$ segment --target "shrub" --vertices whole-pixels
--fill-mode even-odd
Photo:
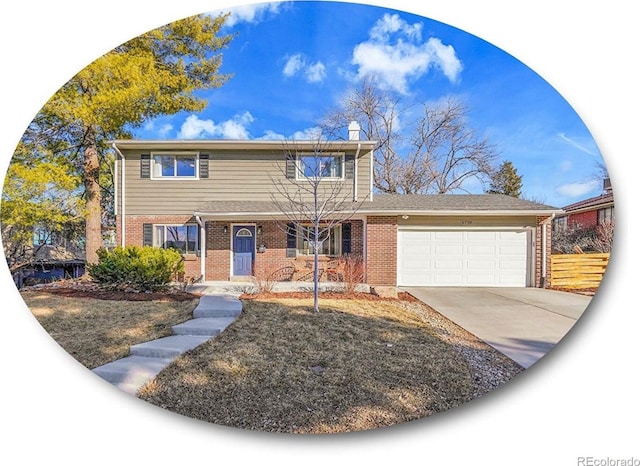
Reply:
[[[577,251],[590,252],[610,252],[613,240],[614,222],[593,226],[586,227],[579,225],[575,225],[568,228],[553,231],[552,236],[552,252],[555,254],[571,254]]]
[[[88,265],[88,273],[97,283],[118,289],[131,288],[138,291],[156,291],[166,289],[176,275],[184,272],[184,264],[181,254],[176,250],[155,248],[148,246],[128,246],[126,247],[118,247],[110,251],[103,249],[98,250],[98,264]]]
[[[356,254],[346,254],[339,258],[336,263],[335,266],[328,270],[329,279],[340,282],[340,290],[346,294],[351,294],[355,292],[357,287],[363,282],[364,276],[364,264],[361,256]]]

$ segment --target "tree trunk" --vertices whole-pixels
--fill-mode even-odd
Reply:
[[[319,312],[319,275],[318,271],[319,261],[318,241],[319,237],[319,230],[318,221],[314,226],[314,266],[313,275],[314,289],[313,293],[314,303],[314,312]]]
[[[93,264],[98,262],[97,250],[102,246],[101,217],[101,191],[99,183],[99,159],[95,137],[95,133],[90,129],[86,131],[84,150],[84,178],[86,209],[85,226],[85,251],[87,264]]]

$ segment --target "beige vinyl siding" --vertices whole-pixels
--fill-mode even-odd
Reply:
[[[222,152],[203,150],[202,154],[209,154],[209,177],[201,179],[140,179],[140,153],[129,151],[123,151],[126,158],[125,205],[127,215],[177,214],[191,214],[200,206],[208,202],[234,200],[239,201],[270,200],[275,190],[273,180],[282,180],[287,183],[284,173],[285,159],[282,151],[268,151],[226,150]],[[369,153],[358,161],[358,186],[359,198],[369,194]],[[352,193],[353,180],[339,181],[345,185],[345,192]]]
[[[491,227],[495,228],[504,227],[532,227],[537,225],[535,216],[497,216],[493,215],[489,216],[411,216],[405,220],[400,217],[398,219],[398,224],[399,228],[406,227],[445,227],[468,228]]]

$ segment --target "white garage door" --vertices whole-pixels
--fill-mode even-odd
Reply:
[[[476,286],[521,287],[527,286],[527,262],[528,236],[527,231],[484,231],[398,230],[398,286]]]

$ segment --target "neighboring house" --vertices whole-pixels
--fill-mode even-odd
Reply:
[[[581,228],[591,228],[596,226],[614,222],[614,199],[610,181],[607,177],[603,182],[603,190],[602,194],[563,207],[563,212],[555,216],[553,223],[554,229],[559,230]]]
[[[116,163],[116,225],[118,245],[151,245],[159,247],[175,247],[183,252],[187,274],[207,281],[243,279],[260,270],[290,269],[294,260],[309,259],[311,252],[300,231],[295,231],[275,201],[281,195],[274,187],[274,183],[301,176],[300,163],[315,148],[315,141],[297,141],[286,145],[296,149],[296,157],[287,157],[284,142],[253,140],[119,140],[112,143],[118,155]],[[373,195],[373,141],[359,140],[357,129],[346,141],[328,142],[325,147],[330,168],[326,170],[326,182],[345,187],[353,200],[352,217],[333,228],[329,239],[323,243],[321,252],[324,258],[353,254],[363,258],[366,283],[371,285],[488,286],[544,286],[549,269],[551,217],[561,211],[549,206],[501,195]]]
[[[69,240],[64,233],[52,232],[43,227],[35,227],[33,234],[33,243],[23,251],[22,257],[26,261],[12,273],[15,284],[19,288],[24,286],[72,278],[77,278],[83,275],[85,271],[85,258],[83,244]]]

